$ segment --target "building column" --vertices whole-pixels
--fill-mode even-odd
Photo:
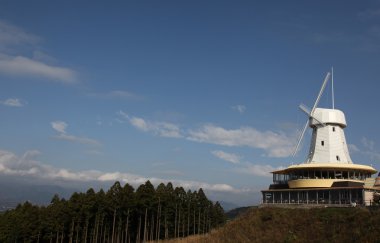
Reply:
[[[329,199],[328,203],[331,204],[331,190],[327,191],[329,192]]]
[[[306,191],[306,203],[308,204],[309,203],[308,198],[308,191]]]
[[[316,203],[319,204],[318,199],[318,191],[316,191]]]
[[[299,191],[297,191],[297,204],[299,204]]]
[[[352,192],[349,188],[349,198],[351,204],[352,202]]]
[[[342,191],[338,190],[339,202],[340,205],[341,203],[341,192]]]
[[[280,195],[281,205],[283,201],[282,195],[282,192],[280,192]]]
[[[288,195],[288,204],[290,204],[291,199],[291,195],[289,190]]]

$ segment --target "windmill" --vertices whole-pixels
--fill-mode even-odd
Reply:
[[[319,102],[327,83],[330,78],[331,75],[330,72],[328,72],[324,80],[321,88],[318,95],[316,100],[311,110],[308,109],[305,105],[301,104],[300,104],[299,108],[308,115],[308,119],[298,139],[298,141],[293,153],[293,158],[297,154],[298,150],[306,130],[310,123],[314,120],[318,123],[323,127],[324,127],[327,125],[314,116],[314,112],[317,107]]]

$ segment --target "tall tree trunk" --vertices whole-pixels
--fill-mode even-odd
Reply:
[[[72,221],[71,228],[69,240],[69,243],[73,243],[74,228],[75,224],[73,219]]]
[[[126,229],[125,228],[126,232],[125,241],[127,242],[129,235],[128,235],[129,221],[129,210],[128,208],[127,216]]]
[[[85,243],[87,242],[88,228],[89,223],[87,219],[86,222],[85,229],[84,242]]]
[[[101,220],[100,227],[100,233],[99,238],[100,242],[105,243],[104,242],[104,241],[102,242],[101,240],[103,237],[105,228],[104,219],[104,215],[103,215]]]
[[[139,220],[138,233],[137,238],[137,242],[140,242],[141,232],[141,216],[140,214]]]
[[[205,210],[203,217],[203,234],[205,234],[206,230],[205,226],[206,228],[206,212]]]
[[[143,233],[144,237],[143,235],[143,241],[144,243],[146,242],[147,234],[146,229],[147,231],[147,207],[145,211],[144,227],[144,233],[143,231],[144,235]]]
[[[196,233],[196,218],[195,220],[196,214],[196,210],[194,206],[193,219],[193,235],[197,234]]]
[[[188,215],[187,220],[187,235],[188,237],[190,230],[189,232],[190,228],[190,203],[188,203],[188,208],[187,217]]]
[[[151,224],[151,233],[150,240],[152,241],[154,240],[155,228],[155,220],[154,213],[152,213]]]
[[[114,243],[114,238],[115,230],[114,232],[115,228],[115,224],[116,214],[116,209],[114,209],[113,221],[112,232],[111,242]]]
[[[107,227],[108,226],[104,225],[103,236],[103,243],[107,241],[105,241],[106,239],[106,235]]]
[[[181,237],[180,236],[180,232],[181,218],[181,207],[179,207],[178,210],[178,219],[177,234],[177,238]]]
[[[200,234],[200,219],[201,209],[199,209],[198,220],[198,234]]]
[[[165,212],[165,220],[164,218],[165,223],[164,221],[165,227],[165,239],[168,239],[168,230],[167,223],[167,219],[166,210]]]
[[[79,221],[76,228],[76,238],[75,243],[78,243],[79,235]]]
[[[156,240],[159,240],[160,238],[160,220],[161,212],[160,197],[159,199],[159,203],[157,215],[156,230]]]
[[[174,238],[178,237],[177,236],[177,205],[176,203],[175,214],[175,225],[174,234]]]

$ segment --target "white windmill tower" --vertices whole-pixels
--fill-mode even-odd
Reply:
[[[294,151],[293,156],[295,156],[308,126],[313,129],[309,153],[305,163],[335,163],[352,164],[347,145],[343,129],[347,126],[344,113],[341,111],[334,108],[334,96],[333,99],[333,109],[317,108],[319,102],[327,83],[331,75],[329,71],[324,80],[314,105],[311,110],[308,110],[306,106],[302,104],[298,107],[308,115],[308,119],[301,133]]]

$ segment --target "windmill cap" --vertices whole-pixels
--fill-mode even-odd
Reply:
[[[316,108],[312,116],[313,117],[317,119],[311,119],[310,125],[311,127],[316,126],[321,124],[317,121],[319,121],[325,124],[334,124],[338,125],[342,127],[346,127],[347,125],[344,113],[342,111],[335,109]]]

